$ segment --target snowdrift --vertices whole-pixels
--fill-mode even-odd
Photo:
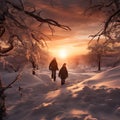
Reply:
[[[66,84],[64,86],[60,86],[60,80],[58,77],[56,82],[53,82],[50,77],[50,72],[46,70],[44,71],[37,71],[37,75],[33,75],[32,76],[30,68],[29,70],[24,70],[20,80],[14,84],[11,88],[6,91],[6,99],[7,115],[4,120],[119,120],[120,116],[120,97],[119,80],[120,66],[117,67],[109,70],[98,74],[88,79],[89,73],[84,75],[79,73],[74,73],[74,71],[70,72],[69,78],[66,80]],[[5,84],[10,82],[17,74],[18,73],[3,73],[2,75],[2,79],[4,83]],[[20,85],[22,88],[21,93],[22,91],[22,95],[19,93],[18,88]]]
[[[98,74],[88,79],[83,81],[82,84],[85,85],[90,86],[88,87],[92,86],[96,86],[100,87],[100,86],[112,88],[120,88],[120,66],[117,66],[117,67],[110,69],[104,72]]]

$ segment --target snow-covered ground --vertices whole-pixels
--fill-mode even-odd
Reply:
[[[60,84],[60,78],[57,77],[57,78],[56,82],[53,82],[50,77],[50,71],[46,70],[37,70],[36,76],[31,74],[31,69],[27,69],[27,68],[23,71],[19,81],[12,85],[12,88],[10,88],[5,92],[7,97],[6,98],[7,116],[3,119],[8,120],[120,120],[120,66],[118,66],[118,67],[110,69],[106,71],[99,73],[81,73],[77,72],[74,70],[69,70],[69,76],[67,80],[66,79],[66,84],[62,86]],[[13,73],[2,71],[1,72],[2,81],[5,85],[7,84],[15,78],[18,73]],[[19,86],[23,88],[22,89],[21,91],[18,90]]]

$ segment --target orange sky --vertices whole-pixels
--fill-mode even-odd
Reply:
[[[47,41],[49,51],[53,56],[57,55],[58,56],[60,48],[61,49],[66,49],[68,56],[81,54],[85,54],[88,52],[87,47],[88,41],[90,40],[89,36],[98,32],[102,26],[101,21],[103,22],[103,15],[100,14],[99,11],[95,11],[94,14],[90,15],[84,15],[83,12],[87,7],[87,2],[83,0],[74,0],[76,1],[70,0],[56,0],[58,1],[53,0],[52,7],[49,1],[51,0],[33,0],[36,1],[34,4],[39,7],[40,7],[42,11],[41,14],[43,16],[46,18],[50,18],[55,20],[60,23],[69,26],[71,29],[71,31],[66,31],[62,29],[58,28],[55,28],[55,31],[53,36],[51,36],[51,31],[47,28],[44,27],[40,29],[45,32],[51,39],[50,41]]]

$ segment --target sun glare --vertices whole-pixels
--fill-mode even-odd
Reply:
[[[61,49],[60,51],[59,49],[59,57],[63,59],[67,57],[67,51],[65,49]]]

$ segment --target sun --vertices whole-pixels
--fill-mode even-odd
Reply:
[[[58,54],[60,58],[65,59],[67,56],[68,55],[66,49],[60,49],[59,52],[59,54]]]

